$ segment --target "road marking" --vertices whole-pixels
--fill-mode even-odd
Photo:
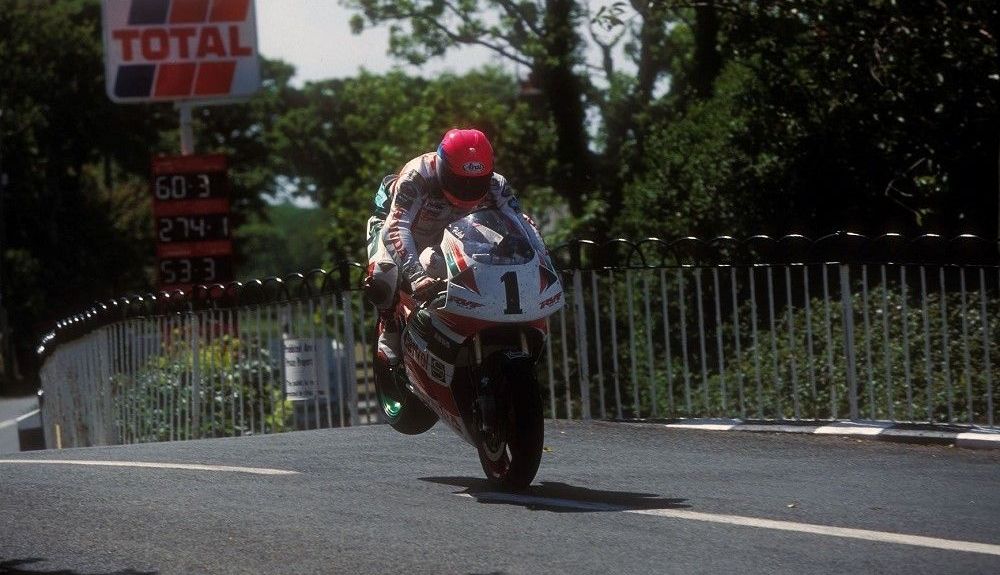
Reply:
[[[59,464],[93,466],[128,467],[173,469],[207,471],[233,472],[263,475],[291,475],[300,473],[295,471],[277,469],[197,464],[166,463],[156,462],[116,461],[74,460],[25,459],[0,459],[0,464]]]
[[[792,425],[744,423],[739,420],[690,420],[681,422],[657,424],[670,429],[686,429],[706,431],[735,431],[829,435],[849,437],[864,437],[870,439],[897,439],[930,440],[934,442],[948,441],[959,447],[1000,449],[1000,434],[996,430],[976,429],[964,432],[921,429],[912,429],[888,422],[839,421],[823,425]],[[628,425],[643,427],[650,423],[624,423]]]
[[[751,527],[880,542],[1000,556],[1000,545],[905,534],[766,519],[732,515],[706,513],[680,509],[629,509],[612,505],[563,499],[493,492],[471,494],[461,493],[457,495],[480,500],[578,509],[588,511],[609,511]]]
[[[39,413],[41,409],[35,409],[35,410],[15,418],[7,420],[0,422],[0,430],[5,428],[16,424],[22,421]]]

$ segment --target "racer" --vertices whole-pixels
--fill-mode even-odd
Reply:
[[[365,281],[366,294],[379,310],[380,328],[377,359],[393,366],[399,363],[401,345],[393,308],[399,283],[405,282],[417,300],[428,300],[446,274],[440,253],[424,249],[439,244],[444,229],[452,222],[480,209],[496,208],[516,222],[525,222],[526,235],[542,258],[548,260],[547,252],[534,222],[520,211],[519,204],[505,177],[494,171],[493,149],[485,134],[475,129],[452,129],[445,134],[436,152],[425,153],[407,162],[399,172],[384,179],[375,197],[376,214],[368,221],[368,275]]]

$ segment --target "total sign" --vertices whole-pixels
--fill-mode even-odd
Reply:
[[[182,100],[234,99],[249,96],[257,90],[260,84],[255,12],[252,0],[103,0],[103,19],[107,94],[115,102],[136,102]]]

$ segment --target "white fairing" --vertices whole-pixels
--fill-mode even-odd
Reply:
[[[483,210],[472,214],[450,225],[445,231],[441,246],[448,273],[447,300],[443,309],[456,315],[502,323],[528,322],[544,318],[559,310],[563,305],[563,290],[558,276],[548,258],[532,249],[521,223],[512,220],[497,210]]]

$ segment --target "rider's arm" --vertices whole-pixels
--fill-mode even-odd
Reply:
[[[420,262],[416,243],[410,228],[426,197],[426,185],[422,176],[416,170],[401,175],[396,184],[396,188],[389,215],[386,220],[384,229],[386,247],[399,266],[404,276],[413,284],[427,276]]]

